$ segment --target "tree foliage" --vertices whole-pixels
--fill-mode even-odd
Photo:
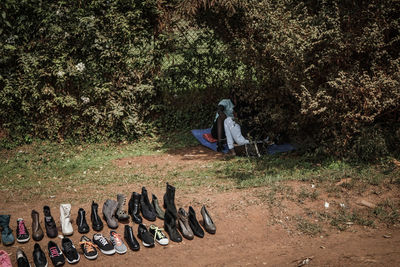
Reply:
[[[400,147],[400,58],[400,2],[393,0],[378,1],[348,0],[343,1],[311,0],[296,1],[292,0],[195,0],[171,1],[149,0],[94,0],[90,1],[4,0],[1,4],[0,54],[0,123],[10,136],[34,136],[53,139],[69,137],[87,139],[112,138],[116,139],[131,138],[143,134],[154,126],[168,130],[184,126],[205,127],[210,125],[216,103],[233,91],[239,103],[241,114],[257,135],[273,135],[283,131],[293,137],[298,137],[306,147],[318,153],[356,156],[366,160],[387,154]]]
[[[181,8],[184,12],[199,23],[215,30],[234,52],[235,56],[247,66],[246,79],[237,81],[236,92],[246,108],[243,112],[254,127],[275,132],[286,131],[291,135],[301,136],[304,141],[308,136],[320,152],[339,155],[364,151],[360,156],[367,159],[382,155],[389,150],[397,149],[400,142],[399,130],[400,116],[400,60],[399,56],[400,44],[400,2],[391,0],[381,1],[322,1],[318,0],[298,1],[221,1],[187,1],[192,8]],[[362,149],[371,146],[376,149]]]

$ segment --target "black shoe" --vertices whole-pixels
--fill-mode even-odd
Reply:
[[[30,267],[30,265],[28,260],[23,250],[21,249],[17,249],[16,254],[16,258],[18,267]]]
[[[48,244],[48,248],[49,256],[54,266],[60,266],[64,264],[65,264],[65,260],[64,256],[62,252],[55,242],[51,241],[49,241]]]
[[[99,249],[103,254],[108,255],[112,255],[116,253],[114,246],[100,233],[96,233],[98,234],[94,234],[93,239],[94,244],[96,244]]]
[[[140,248],[140,246],[138,242],[134,236],[133,230],[131,226],[127,225],[125,225],[124,234],[125,241],[126,241],[131,250],[136,251],[138,251]]]
[[[167,232],[169,236],[171,241],[177,242],[181,242],[182,241],[182,237],[177,230],[176,223],[176,221],[171,212],[167,209],[165,213],[164,226],[165,231]]]
[[[201,208],[201,212],[203,219],[203,224],[204,228],[207,232],[211,234],[215,234],[216,232],[216,227],[212,219],[205,206],[203,204],[202,210]]]
[[[140,215],[140,200],[141,196],[137,192],[133,192],[129,201],[128,206],[128,213],[131,215],[132,221],[138,224],[142,223],[142,219]]]
[[[83,235],[80,240],[80,245],[85,257],[90,260],[93,260],[97,258],[98,257],[98,253],[96,249],[95,245],[90,238],[89,238],[84,235]]]
[[[50,209],[48,206],[44,206],[43,210],[44,212],[44,219],[47,236],[50,238],[53,238],[57,236],[58,235],[58,231],[56,225],[56,224],[51,214]]]
[[[17,221],[16,238],[19,243],[23,243],[27,242],[30,238],[30,236],[28,231],[26,227],[23,219],[21,218],[20,217]]]
[[[197,220],[196,217],[196,215],[194,210],[190,205],[189,207],[189,224],[194,234],[195,235],[202,238],[204,237],[204,232]]]
[[[40,246],[39,243],[35,243],[34,247],[33,256],[33,260],[36,267],[47,267],[48,263],[47,259],[44,252],[43,251]]]
[[[151,221],[155,221],[157,216],[153,206],[151,204],[148,197],[147,191],[145,187],[142,187],[142,192],[140,200],[140,205],[143,217],[148,220]]]
[[[62,249],[66,258],[68,262],[68,263],[72,264],[78,262],[80,259],[80,257],[75,247],[70,239],[66,237],[65,236],[62,240]]]
[[[153,236],[149,233],[145,225],[141,224],[139,224],[138,229],[138,238],[142,240],[142,244],[146,247],[153,247],[154,245],[154,240]]]
[[[79,207],[78,214],[76,222],[78,226],[78,232],[82,234],[84,233],[88,233],[90,229],[89,230],[89,225],[87,223],[85,216],[86,214],[84,209]]]
[[[93,201],[92,200],[91,211],[91,216],[92,226],[93,230],[97,231],[101,231],[103,228],[103,223],[101,219],[98,214],[98,204]]]
[[[166,193],[165,193],[163,198],[164,202],[164,209],[169,210],[174,218],[175,219],[177,219],[177,211],[174,200],[175,198],[175,187],[172,186],[167,183],[166,189]]]

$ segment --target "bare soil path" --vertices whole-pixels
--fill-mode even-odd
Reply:
[[[164,247],[157,245],[151,249],[143,247],[137,252],[129,251],[123,255],[107,256],[100,254],[97,260],[89,261],[81,255],[81,261],[75,266],[299,266],[303,263],[307,266],[400,266],[400,222],[389,228],[384,225],[378,225],[374,228],[351,225],[344,231],[339,231],[333,227],[327,225],[322,232],[312,236],[304,234],[296,229],[297,221],[293,220],[294,216],[305,216],[302,205],[310,209],[324,208],[322,198],[313,202],[300,204],[296,202],[282,201],[283,208],[277,208],[260,199],[259,195],[269,188],[235,189],[221,192],[204,186],[194,191],[176,189],[176,205],[187,209],[189,205],[193,206],[197,214],[197,218],[201,220],[200,209],[202,205],[206,205],[217,227],[217,232],[214,236],[207,233],[203,239],[185,240],[181,243],[171,243]],[[182,168],[222,159],[221,155],[198,147],[156,156],[144,156],[114,161],[115,168],[122,168],[127,165],[141,167],[152,166],[157,163],[158,168],[167,170],[173,165]],[[17,218],[23,217],[31,230],[31,219],[30,214],[32,209],[39,211],[43,228],[43,205],[49,205],[59,227],[59,204],[74,197],[73,193],[64,193],[44,199],[33,200],[26,204],[20,196],[5,196],[6,192],[1,192],[0,201],[0,214],[11,214],[11,226],[15,233]],[[33,267],[32,252],[35,241],[31,240],[24,244],[16,243],[8,248],[0,243],[0,249],[5,250],[10,254],[14,265],[16,266],[15,252],[18,247],[23,248]],[[90,224],[90,202],[74,201],[72,205],[72,218],[75,219],[79,208],[83,207],[87,212],[87,219]],[[155,193],[161,201],[165,189],[165,185],[147,186],[149,193]],[[147,185],[132,184],[121,189],[125,194],[135,191],[140,192],[142,186]],[[75,232],[71,238],[77,246],[81,236],[77,231],[76,223],[73,222]],[[94,197],[89,188],[86,193],[88,197],[97,200],[101,207],[105,200]],[[98,190],[116,192],[121,187],[107,186]],[[302,182],[287,182],[284,186],[291,186],[296,189]],[[49,238],[45,237],[40,243],[42,249],[46,249]],[[390,194],[398,198],[398,188],[395,188]],[[119,225],[117,232],[123,235],[123,224]],[[129,225],[133,226],[136,234],[138,226],[129,221]],[[164,222],[158,219],[155,224],[162,227]],[[106,226],[102,233],[109,236],[109,230]],[[155,172],[157,168],[148,168],[149,172]],[[88,236],[92,236],[95,231],[91,231]],[[62,243],[57,237],[57,244]]]

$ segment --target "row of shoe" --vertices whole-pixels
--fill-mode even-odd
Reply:
[[[118,221],[125,221],[129,219],[129,214],[132,218],[132,221],[138,224],[142,223],[141,213],[146,220],[155,221],[157,217],[164,220],[164,227],[173,242],[180,242],[182,237],[177,230],[178,227],[183,236],[190,240],[195,236],[204,237],[204,232],[197,220],[194,209],[190,206],[187,213],[182,207],[177,211],[175,204],[175,187],[167,183],[166,192],[163,197],[165,212],[159,206],[157,197],[153,194],[152,197],[152,203],[150,203],[146,188],[143,186],[141,194],[133,192],[129,201],[128,208],[128,213],[123,209],[127,198],[122,194],[117,194],[117,201],[109,199],[106,200],[103,206],[103,214],[109,228],[114,229],[118,228]],[[71,222],[71,204],[60,204],[60,219],[62,232],[65,237],[73,234],[73,228]],[[47,236],[54,239],[58,234],[57,226],[48,206],[44,206],[43,210],[44,216],[44,222]],[[14,241],[12,231],[9,227],[10,215],[0,215],[0,225],[2,228],[2,239],[4,245],[11,245]],[[39,222],[39,213],[32,209],[32,236],[35,241],[39,241],[45,236]],[[93,201],[91,207],[91,218],[93,231],[101,231],[103,228],[103,223],[98,213],[98,204]],[[86,213],[84,209],[80,207],[76,221],[78,228],[78,232],[83,234],[89,232],[90,228],[86,220]],[[17,219],[17,241],[22,243],[27,242],[30,238],[29,233],[22,218]],[[204,205],[201,210],[201,214],[203,218],[203,226],[206,231],[212,234],[216,233],[216,227]]]
[[[95,260],[98,256],[98,250],[106,255],[112,255],[116,253],[120,254],[124,254],[127,252],[127,248],[121,236],[115,231],[111,229],[109,240],[103,234],[99,233],[93,234],[93,240],[84,235],[81,238],[79,244],[85,257],[90,260]],[[80,256],[72,241],[67,237],[63,237],[61,243],[61,248],[53,241],[48,241],[48,255],[54,266],[60,266],[65,264],[65,260],[71,264],[77,263],[80,259]],[[142,242],[143,246],[148,247],[154,247],[155,243],[156,242],[163,246],[168,245],[169,241],[163,232],[163,229],[153,224],[148,228],[143,224],[139,224],[137,236]],[[38,243],[35,243],[33,254],[33,262],[36,267],[41,267],[48,266],[47,258],[45,254]],[[125,224],[124,238],[130,249],[134,251],[140,250],[140,245],[135,237],[131,226]],[[30,266],[28,258],[22,249],[17,249],[16,256],[18,267],[25,267]],[[5,267],[11,266],[11,262],[7,253],[1,250],[0,255],[0,266]]]
[[[79,262],[80,256],[73,243],[68,237],[64,237],[61,242],[62,251],[59,247],[54,241],[48,241],[48,253],[51,260],[54,266],[60,266],[65,264],[65,257],[68,263],[73,264]],[[38,243],[35,243],[33,253],[33,260],[35,267],[48,267],[48,262],[45,254]],[[31,267],[28,258],[25,253],[22,249],[18,248],[16,252],[16,260],[18,267]],[[11,267],[11,261],[8,254],[4,251],[0,251],[0,266],[5,267]]]

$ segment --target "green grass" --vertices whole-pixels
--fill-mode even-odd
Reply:
[[[169,181],[174,182],[177,186],[191,190],[197,187],[208,187],[218,190],[227,190],[233,188],[250,188],[268,186],[272,189],[269,196],[264,197],[273,203],[276,193],[280,190],[276,183],[290,180],[314,183],[323,182],[328,184],[327,191],[332,190],[333,195],[341,192],[335,187],[328,186],[347,177],[352,177],[352,182],[343,186],[363,192],[365,185],[381,186],[386,180],[392,183],[399,183],[400,172],[385,161],[380,165],[353,164],[337,160],[318,160],[294,154],[283,154],[258,158],[228,158],[207,163],[204,167],[194,165],[190,170],[177,168],[167,171],[160,170],[160,175],[149,175],[127,168],[117,168],[113,165],[112,161],[117,159],[145,155],[161,155],[165,152],[198,145],[197,141],[192,137],[190,131],[179,132],[144,138],[130,143],[101,143],[95,144],[87,143],[79,144],[59,143],[40,141],[10,149],[4,149],[0,151],[0,191],[29,191],[32,196],[39,196],[43,194],[54,194],[66,186],[75,189],[82,185],[100,186],[113,184],[122,185],[137,183],[156,183]],[[314,200],[318,198],[318,192],[304,189],[297,196],[300,200],[309,199]],[[150,167],[157,168],[157,161]]]

